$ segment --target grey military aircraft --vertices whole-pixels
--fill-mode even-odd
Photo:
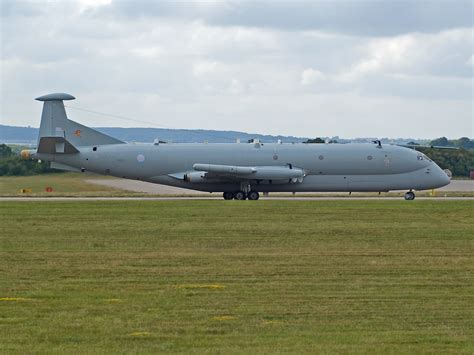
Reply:
[[[63,93],[53,93],[36,98],[43,104],[37,149],[21,151],[22,158],[50,161],[53,168],[71,171],[90,172],[209,192],[222,192],[225,200],[258,200],[260,192],[386,192],[392,190],[407,190],[405,200],[413,200],[415,196],[414,190],[423,190],[441,187],[450,183],[450,176],[425,155],[413,149],[392,145],[386,145],[377,140],[374,144],[302,144],[262,143],[256,140],[249,143],[164,143],[157,140],[149,144],[127,143],[68,119],[63,101],[76,99],[71,95]]]

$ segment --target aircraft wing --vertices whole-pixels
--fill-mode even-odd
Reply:
[[[415,149],[420,148],[438,149],[451,150],[459,150],[459,148],[458,147],[446,146],[442,146],[426,145],[408,144],[398,144],[398,146]]]
[[[193,165],[194,171],[188,172],[184,174],[184,180],[191,182],[229,181],[269,180],[286,180],[293,183],[302,182],[305,175],[303,169],[293,167],[289,165],[279,166],[244,166],[222,165],[198,163]]]

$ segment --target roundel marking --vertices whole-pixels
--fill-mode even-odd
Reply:
[[[138,163],[139,161],[140,163],[145,161],[145,156],[142,154],[138,154],[136,160],[137,158]]]

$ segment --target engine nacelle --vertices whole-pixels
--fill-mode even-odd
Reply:
[[[198,171],[196,172],[190,172],[185,174],[184,177],[184,181],[192,183],[200,183],[207,182],[205,178],[207,173],[208,172]]]
[[[293,168],[287,165],[285,166],[235,166],[225,165],[203,164],[197,163],[193,165],[194,170],[209,172],[213,174],[232,176],[244,180],[286,180],[295,183],[302,182],[306,172],[299,168]]]

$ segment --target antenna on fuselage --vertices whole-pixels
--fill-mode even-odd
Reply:
[[[375,141],[371,141],[376,144],[377,144],[377,148],[382,148],[381,140],[373,140]]]

